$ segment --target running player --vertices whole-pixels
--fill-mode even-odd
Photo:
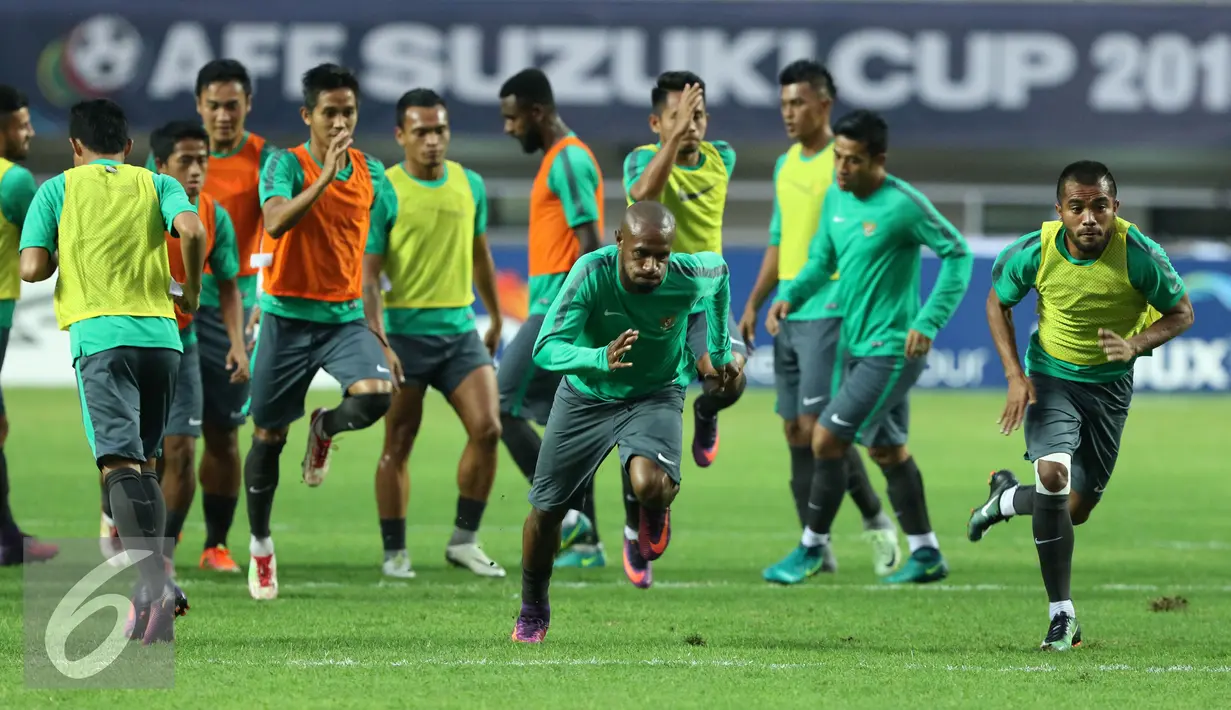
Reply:
[[[252,105],[252,81],[246,68],[234,59],[217,59],[208,63],[199,70],[195,85],[196,109],[209,136],[210,163],[203,190],[231,215],[239,251],[239,284],[245,323],[251,322],[257,305],[257,267],[251,257],[259,251],[263,229],[259,196],[260,174],[276,149],[260,136],[245,130],[245,122]],[[235,371],[227,369],[232,340],[216,283],[207,262],[200,307],[194,318],[194,328],[198,341],[204,399],[201,425],[204,443],[199,472],[206,530],[204,548],[199,563],[200,568],[229,572],[240,572],[226,543],[238,501],[241,472],[238,429],[245,422],[244,407],[249,395],[249,380],[234,378]],[[157,170],[152,154],[146,167]],[[247,347],[251,350],[251,329],[247,330]]]
[[[19,246],[22,228],[28,209],[36,191],[36,184],[31,172],[17,163],[27,156],[34,131],[30,118],[26,96],[11,86],[0,85],[0,365],[7,346],[17,300],[20,296]],[[3,448],[9,429],[2,392],[0,395],[0,566],[15,565],[25,562],[45,561],[58,554],[58,547],[48,543],[41,543],[22,532],[16,523],[9,504],[10,487],[6,459]]]
[[[774,288],[785,289],[807,261],[808,247],[819,222],[823,196],[832,184],[834,168],[833,137],[829,116],[837,94],[830,74],[819,62],[800,59],[784,68],[779,75],[782,114],[788,136],[797,142],[777,160],[774,170],[775,195],[769,232],[770,238],[759,274],[739,324],[740,333],[750,348],[753,344],[759,310]],[[809,498],[817,468],[811,445],[818,418],[829,399],[838,356],[842,312],[836,276],[782,323],[780,334],[774,341],[774,369],[777,392],[776,412],[782,417],[791,459],[790,485],[801,529],[807,524]],[[860,454],[854,446],[847,450],[848,492],[862,513],[866,535],[873,546],[873,565],[877,575],[888,575],[896,566],[900,555],[895,527],[870,483]],[[837,565],[830,546],[826,546],[818,569],[805,571],[836,571]],[[773,581],[782,563],[765,570],[764,577]]]
[[[240,291],[236,283],[239,268],[238,253],[233,225],[228,212],[201,188],[207,178],[210,159],[209,136],[197,123],[179,121],[168,124],[151,133],[151,150],[159,173],[172,177],[181,185],[206,229],[206,261],[231,341],[224,363],[235,382],[246,382],[249,376],[248,357],[243,332],[244,325]],[[170,546],[177,544],[196,490],[196,441],[201,435],[203,401],[202,380],[194,315],[177,309],[176,313],[183,349],[175,392],[164,436],[160,483],[166,506],[165,535]],[[185,267],[175,236],[167,234],[171,274],[178,282],[186,279]],[[173,559],[173,548],[166,550],[166,557]]]
[[[174,618],[187,611],[187,600],[177,586],[168,581],[162,553],[165,513],[155,467],[174,392],[182,347],[175,317],[175,306],[191,314],[197,307],[205,258],[206,230],[178,181],[123,162],[133,148],[122,108],[106,99],[78,103],[70,111],[69,131],[75,167],[45,182],[35,195],[22,230],[20,268],[23,281],[42,282],[59,272],[53,298],[58,326],[69,333],[87,438],[105,483],[113,516],[124,548],[151,552],[137,562],[142,582],[135,592],[127,626],[129,638],[141,638],[145,644],[174,639]],[[168,230],[179,237],[186,278],[182,285],[171,278],[164,233]]]
[[[500,399],[502,439],[525,478],[532,480],[542,441],[529,420],[545,426],[561,374],[535,365],[531,353],[548,310],[577,258],[600,247],[603,228],[603,177],[591,150],[564,124],[557,111],[550,82],[541,69],[528,68],[509,78],[499,90],[505,133],[517,139],[526,154],[544,152],[530,195],[529,236],[528,244],[530,301],[528,318],[503,352],[497,373]],[[604,567],[605,553],[599,540],[592,496],[586,496],[567,520],[558,565],[574,567]]]
[[[343,385],[344,399],[335,409],[317,408],[311,415],[301,476],[308,486],[319,486],[328,473],[333,437],[344,431],[365,429],[380,419],[389,407],[393,384],[380,340],[365,326],[362,299],[362,256],[370,231],[388,223],[381,210],[389,203],[380,193],[388,188],[382,163],[350,146],[359,111],[359,82],[352,72],[335,64],[322,64],[304,73],[302,82],[304,104],[300,113],[310,132],[310,141],[273,156],[263,174],[260,193],[271,253],[260,255],[264,265],[260,336],[253,355],[250,409],[254,426],[253,442],[245,463],[250,539],[249,590],[254,599],[269,600],[277,598],[276,561],[270,531],[270,516],[279,476],[279,459],[290,425],[304,415],[305,396],[316,373],[322,368]]]
[[[414,578],[406,543],[406,516],[410,489],[407,463],[423,419],[423,402],[428,386],[436,388],[452,404],[468,435],[457,473],[459,491],[454,530],[445,550],[446,561],[484,577],[505,577],[505,570],[486,556],[475,539],[495,476],[500,432],[499,400],[492,358],[500,340],[501,322],[494,266],[486,238],[487,200],[482,177],[445,157],[451,140],[446,102],[432,90],[419,88],[403,94],[396,106],[395,134],[406,160],[385,172],[392,189],[384,194],[394,201],[384,212],[387,223],[372,230],[364,258],[364,304],[368,327],[385,341],[385,351],[397,388],[385,422],[384,446],[376,472],[377,501],[384,552],[383,573],[391,577]],[[475,330],[473,303],[475,286],[492,321],[483,338]]]
[[[663,555],[670,541],[670,506],[679,491],[683,442],[683,412],[686,386],[695,377],[695,364],[687,342],[688,317],[703,307],[709,322],[708,351],[720,382],[739,377],[739,363],[732,358],[729,319],[728,268],[722,257],[714,253],[672,254],[676,222],[667,207],[657,202],[641,202],[630,207],[616,236],[617,243],[581,258],[570,272],[563,288],[555,300],[533,354],[538,365],[567,374],[556,394],[530,496],[533,507],[524,525],[522,607],[511,638],[518,642],[543,642],[550,623],[548,589],[563,518],[612,449],[619,446],[620,461],[638,502],[638,535],[624,543],[646,561]]]
[[[870,111],[854,111],[835,125],[836,185],[827,190],[817,231],[811,243],[808,262],[770,308],[766,329],[778,337],[782,320],[798,310],[840,270],[842,279],[844,349],[850,358],[843,364],[840,383],[820,417],[813,446],[818,459],[818,478],[811,491],[809,521],[803,532],[794,575],[776,574],[773,582],[798,583],[820,564],[833,521],[847,489],[848,472],[847,451],[859,439],[887,478],[889,499],[908,538],[911,556],[901,568],[883,579],[888,583],[931,582],[946,578],[948,570],[929,520],[921,474],[907,447],[910,389],[924,369],[933,338],[955,312],[969,284],[973,260],[965,239],[915,188],[885,171],[888,130],[882,118]],[[926,245],[942,259],[938,281],[924,304],[920,306],[920,247]]]
[[[1082,644],[1070,591],[1075,526],[1087,521],[1111,478],[1132,399],[1134,362],[1183,333],[1193,324],[1193,308],[1184,284],[1161,247],[1119,216],[1116,181],[1105,164],[1082,160],[1065,167],[1058,180],[1055,207],[1059,220],[1042,223],[1041,229],[1020,238],[1001,252],[992,269],[993,285],[986,302],[989,325],[1008,380],[1008,398],[999,423],[1006,436],[1025,423],[1026,459],[1035,465],[1035,484],[1020,485],[1009,470],[992,474],[990,498],[972,513],[968,526],[969,539],[977,542],[992,525],[1016,515],[1029,515],[1048,599],[1050,624],[1041,649],[1062,652]],[[1038,292],[1038,329],[1030,338],[1024,371],[1019,361],[1012,310],[1032,288]]]
[[[675,248],[679,253],[722,252],[722,228],[728,184],[736,163],[736,153],[727,141],[705,141],[709,117],[705,103],[705,84],[698,75],[684,71],[668,71],[659,76],[651,95],[650,129],[660,137],[659,142],[635,148],[625,159],[623,183],[628,203],[645,200],[656,200],[667,206],[678,220],[678,242]],[[718,413],[738,401],[746,385],[743,377],[719,389],[706,350],[706,320],[702,311],[690,316],[688,342],[692,348],[703,387],[703,393],[694,400],[694,436],[691,449],[695,463],[701,467],[711,466],[718,452]],[[746,344],[734,339],[733,349],[741,367],[747,356]],[[733,335],[738,332],[733,319],[728,328]]]

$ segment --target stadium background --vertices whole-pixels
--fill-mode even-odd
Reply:
[[[840,90],[834,117],[858,105],[883,111],[891,125],[890,170],[920,187],[968,237],[979,255],[968,298],[936,342],[923,387],[996,388],[1004,383],[982,314],[993,257],[1008,238],[1034,229],[1051,215],[1055,174],[1070,160],[1090,157],[1109,163],[1120,182],[1122,213],[1167,247],[1197,306],[1197,323],[1188,334],[1137,365],[1139,390],[1228,392],[1231,380],[1231,12],[1212,3],[1077,5],[1057,14],[1053,3],[947,2],[891,3],[693,1],[485,2],[467,0],[406,6],[371,0],[353,0],[345,5],[281,0],[181,4],[141,0],[10,0],[0,30],[0,59],[5,79],[28,91],[37,132],[28,166],[42,178],[66,168],[65,108],[83,97],[108,96],[126,106],[137,134],[133,162],[145,160],[147,130],[172,118],[193,118],[193,84],[198,67],[213,57],[233,56],[248,65],[257,86],[249,128],[286,147],[307,135],[298,117],[300,73],[319,62],[338,61],[358,70],[364,91],[357,146],[391,164],[401,157],[392,137],[393,103],[405,89],[426,84],[446,95],[454,130],[450,156],[483,174],[490,190],[492,239],[506,319],[506,343],[526,310],[524,235],[529,184],[538,162],[502,135],[496,91],[504,78],[528,64],[543,66],[552,78],[562,118],[594,147],[606,179],[608,239],[622,204],[621,159],[634,146],[653,140],[646,124],[650,86],[660,70],[688,68],[707,79],[711,138],[730,140],[739,154],[726,215],[724,252],[732,268],[732,309],[738,315],[755,278],[770,212],[772,162],[787,145],[777,110],[776,71],[790,60],[811,55],[826,61]],[[55,331],[48,283],[24,286],[3,371],[5,385],[71,385],[67,335]],[[773,384],[768,347],[759,349],[748,370],[754,385]],[[935,259],[924,259],[926,289],[936,271]]]

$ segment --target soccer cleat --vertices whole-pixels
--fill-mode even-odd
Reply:
[[[311,487],[320,486],[328,473],[333,448],[332,437],[327,437],[322,430],[322,418],[328,410],[324,408],[318,408],[312,413],[307,440],[307,448],[303,462],[303,471],[302,478],[304,483]]]
[[[556,568],[601,568],[606,566],[605,552],[601,544],[594,545],[575,544],[560,552],[552,565]]]
[[[18,536],[11,544],[0,544],[0,566],[10,566],[48,561],[56,556],[59,552],[59,547],[53,544],[41,542],[32,536],[19,531]]]
[[[863,537],[871,544],[873,552],[873,564],[874,572],[879,576],[883,577],[888,575],[896,569],[900,561],[900,549],[896,530],[892,528],[866,530]]]
[[[560,549],[563,551],[571,547],[580,539],[592,533],[594,529],[592,521],[585,515],[581,513],[577,513],[575,522],[570,525],[562,526],[561,535],[561,542]]]
[[[248,584],[251,596],[256,600],[272,600],[277,598],[278,593],[277,570],[275,555],[251,555],[248,574]]]
[[[200,569],[231,573],[238,573],[242,571],[240,567],[235,561],[227,547],[220,545],[215,547],[206,548],[200,557],[199,564]]]
[[[640,506],[638,544],[640,556],[647,561],[656,560],[664,554],[670,542],[671,537],[670,514],[670,508],[659,511],[648,510],[645,506]]]
[[[1080,647],[1082,643],[1080,627],[1076,619],[1065,612],[1061,612],[1052,618],[1046,637],[1040,646],[1040,650],[1061,652]]]
[[[644,559],[640,553],[637,541],[625,539],[623,549],[623,566],[627,577],[634,586],[641,589],[649,589],[652,584],[652,571],[650,562]]]
[[[411,560],[409,554],[406,550],[400,550],[389,556],[387,556],[382,565],[382,572],[384,576],[401,579],[411,579],[415,578],[416,574],[411,565]]]
[[[800,544],[779,562],[764,570],[763,577],[768,582],[791,585],[799,583],[823,570],[826,545],[819,545],[810,547]]]
[[[445,556],[447,561],[454,566],[466,569],[481,577],[502,578],[506,576],[505,570],[499,565],[488,557],[477,544],[472,543],[447,546]]]
[[[921,583],[930,583],[945,579],[948,575],[948,567],[941,553],[936,548],[919,548],[912,553],[901,568],[892,574],[883,578],[884,582],[890,584]]]
[[[718,453],[719,443],[718,420],[717,416],[710,418],[702,417],[697,408],[698,400],[694,400],[694,434],[691,447],[695,464],[703,469],[712,465]]]
[[[154,643],[170,643],[174,641],[174,624],[177,617],[185,615],[190,608],[186,596],[180,587],[172,582],[168,582],[159,600],[149,605],[146,622],[146,627],[142,636],[142,645],[150,645]]]
[[[523,643],[540,643],[544,641],[550,624],[550,608],[547,604],[539,606],[523,604],[511,637],[514,642]]]
[[[973,542],[981,540],[991,526],[1009,519],[1001,514],[1000,499],[1004,492],[1019,485],[1018,481],[1012,472],[1007,470],[993,471],[989,476],[989,485],[990,493],[989,497],[982,506],[972,509],[967,527],[968,539]]]

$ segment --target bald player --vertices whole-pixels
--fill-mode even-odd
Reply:
[[[741,376],[740,364],[733,359],[729,329],[729,269],[720,255],[711,252],[671,253],[676,233],[675,217],[661,203],[646,201],[630,206],[616,235],[616,243],[584,255],[575,263],[551,306],[533,350],[535,366],[565,375],[552,404],[529,498],[533,507],[523,527],[523,604],[511,638],[520,643],[542,643],[550,623],[548,589],[565,513],[576,506],[606,455],[616,447],[640,509],[638,530],[625,538],[624,553],[627,572],[639,588],[651,585],[650,562],[664,554],[670,539],[669,507],[679,490],[685,389],[695,376],[695,361],[686,338],[689,314],[704,309],[708,323],[707,352],[723,385]]]

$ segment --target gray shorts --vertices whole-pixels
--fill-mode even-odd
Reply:
[[[703,312],[689,314],[686,335],[686,341],[695,361],[699,361],[710,353],[707,342],[708,334],[707,314]],[[740,338],[737,324],[729,312],[728,317],[728,329],[731,341],[732,352],[747,358],[747,346]]]
[[[226,369],[226,358],[230,348],[230,342],[219,308],[202,306],[193,319],[199,342],[201,381],[204,393],[203,413],[200,418],[214,426],[225,429],[241,427],[245,421],[244,409],[250,393],[250,382],[234,383],[230,381],[232,373]],[[244,309],[244,321],[245,327],[253,309]],[[251,336],[245,336],[246,344],[251,342]]]
[[[0,369],[2,369],[5,356],[10,335],[11,328],[0,328]],[[0,389],[0,416],[5,416],[6,412],[2,389]]]
[[[464,334],[407,336],[392,334],[388,335],[389,342],[402,364],[406,386],[426,390],[429,385],[448,397],[472,372],[492,364],[491,357],[477,331],[471,330]]]
[[[838,317],[812,320],[787,320],[782,322],[779,334],[774,340],[773,350],[775,383],[777,392],[776,411],[784,420],[793,420],[802,415],[819,416],[829,401],[835,384],[836,364],[838,359],[842,320]]]
[[[622,466],[626,467],[634,455],[652,460],[678,484],[683,446],[683,413],[685,389],[676,385],[636,400],[604,401],[593,399],[580,393],[565,380],[559,386],[545,431],[529,498],[533,507],[550,512],[579,507],[586,488],[601,464],[613,448],[618,447]]]
[[[199,348],[197,343],[185,345],[179,364],[176,387],[164,436],[181,436],[195,438],[199,437],[201,433],[203,398]]]
[[[540,368],[533,363],[533,349],[546,316],[538,314],[529,316],[510,343],[504,348],[497,370],[501,414],[534,421],[542,426],[546,425],[557,390],[563,378],[563,374]]]
[[[1030,376],[1038,400],[1027,408],[1024,425],[1027,448],[1025,459],[1032,462],[1048,454],[1065,453],[1072,456],[1071,489],[1085,496],[1100,498],[1113,472],[1133,393],[1133,375],[1131,371],[1120,379],[1109,383],[1083,383],[1037,374]]]
[[[121,346],[78,358],[74,363],[86,435],[97,464],[108,458],[145,462],[161,455],[161,445],[175,393],[181,354],[169,348],[146,348]]]
[[[251,396],[248,407],[255,426],[264,429],[284,429],[303,416],[305,399],[313,378],[321,368],[339,382],[344,391],[359,381],[373,379],[391,381],[391,376],[380,340],[360,321],[332,324],[295,319],[264,313],[253,357]]]
[[[908,358],[897,356],[875,356],[871,357],[849,357],[842,365],[840,382],[830,402],[822,412],[819,423],[844,441],[861,443],[867,447],[901,446],[907,442],[909,425],[909,391],[927,366],[926,358]]]

